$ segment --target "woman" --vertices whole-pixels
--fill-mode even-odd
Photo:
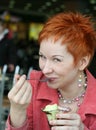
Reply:
[[[42,30],[39,36],[40,49],[39,52],[39,64],[41,71],[32,71],[29,82],[26,79],[25,75],[20,76],[16,76],[16,82],[13,87],[10,91],[8,95],[11,104],[10,109],[10,114],[7,121],[6,126],[6,130],[65,130],[96,130],[96,100],[95,102],[96,94],[96,81],[87,69],[87,65],[88,66],[94,54],[94,49],[96,48],[95,37],[95,32],[93,24],[90,18],[83,15],[79,13],[72,13],[61,13],[49,19]],[[58,109],[64,111],[56,113],[56,119],[48,121],[46,113],[43,112],[42,109],[46,108],[47,105],[52,105],[56,104],[59,106]]]

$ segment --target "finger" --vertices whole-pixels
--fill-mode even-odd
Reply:
[[[10,99],[11,98],[15,95],[16,95],[16,94],[20,89],[26,80],[26,76],[24,74],[23,77],[22,75],[18,81],[10,91],[8,94],[8,98]]]
[[[19,86],[22,86],[26,80],[26,75],[22,75],[21,77],[17,77],[16,79],[17,81],[14,86],[14,87],[19,88]],[[17,74],[17,76],[18,76],[18,75]]]
[[[16,103],[19,103],[22,98],[25,94],[27,90],[28,84],[27,80],[24,84],[14,96],[13,99]]]
[[[14,79],[14,83],[15,83],[20,79],[20,75],[19,74],[15,74]]]
[[[50,130],[78,130],[80,129],[75,126],[74,127],[70,126],[54,126],[50,128],[52,129]]]
[[[23,96],[20,101],[21,104],[25,104],[26,101],[26,104],[29,104],[31,100],[32,94],[32,90],[31,85],[29,88],[28,86]]]
[[[79,127],[81,122],[79,121],[81,120],[74,120],[76,121],[72,120],[52,120],[51,122],[50,120],[50,125],[65,126],[75,126]]]
[[[65,119],[71,120],[69,119],[73,120],[80,119],[80,116],[76,113],[66,113],[62,114],[64,113],[59,113],[55,116],[59,119],[59,118],[62,119],[60,118]]]

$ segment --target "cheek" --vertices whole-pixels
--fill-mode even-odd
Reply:
[[[64,75],[64,76],[69,74],[70,72],[74,70],[74,66],[72,64],[68,65],[63,65],[65,64],[59,66],[58,65],[55,69],[58,74],[63,75]]]
[[[39,58],[39,66],[41,70],[41,63]]]
[[[44,68],[44,64],[39,58],[39,68],[42,70]]]

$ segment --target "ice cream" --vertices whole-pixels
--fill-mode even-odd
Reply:
[[[58,112],[58,108],[57,104],[51,104],[53,105],[48,105],[43,109],[43,113],[44,111],[47,115],[48,121],[56,119],[56,113]]]

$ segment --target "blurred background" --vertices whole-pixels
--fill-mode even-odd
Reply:
[[[7,71],[8,67],[6,63],[6,61],[0,69],[0,118],[0,130],[4,130],[5,124],[9,111],[9,102],[7,96],[8,93],[12,86],[14,82],[14,77],[15,73],[25,73],[28,77],[29,75],[30,70],[35,69],[39,69],[38,64],[38,52],[39,48],[38,43],[38,35],[47,19],[51,16],[55,14],[60,12],[71,11],[77,11],[87,15],[92,16],[95,21],[96,19],[96,0],[37,0],[39,1],[33,0],[0,0],[0,21],[3,21],[4,28],[3,33],[5,37],[5,34],[8,34],[8,40],[12,39],[12,45],[16,48],[12,51],[11,49],[11,54],[14,58],[14,67],[12,71]],[[0,35],[0,41],[2,38],[2,32]],[[8,47],[7,50],[9,50]]]

